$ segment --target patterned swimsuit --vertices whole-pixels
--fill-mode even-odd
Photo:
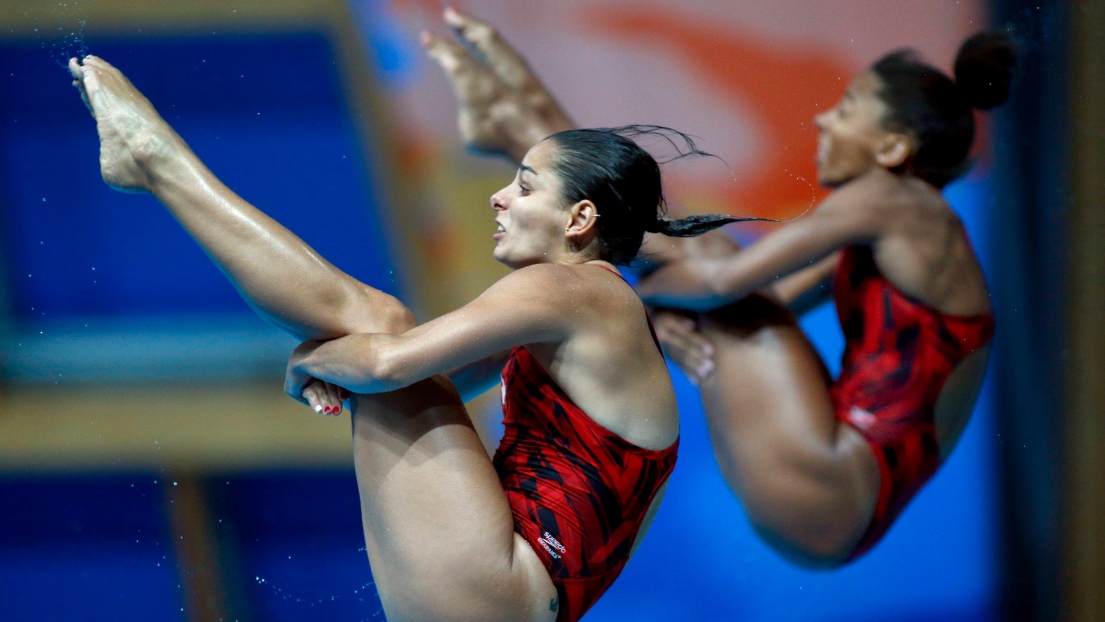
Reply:
[[[570,400],[526,348],[514,348],[504,370],[502,393],[505,433],[493,459],[512,511],[517,532],[526,538],[549,572],[560,598],[558,622],[576,622],[609,587],[625,565],[649,507],[675,465],[678,441],[664,450],[650,450],[635,446],[597,424]]]
[[[835,278],[835,296],[839,318],[846,340],[840,376],[831,388],[830,396],[837,418],[855,427],[868,441],[880,468],[881,485],[872,523],[851,556],[852,560],[866,552],[882,537],[899,514],[939,467],[940,461],[935,432],[935,406],[942,388],[957,364],[990,341],[995,328],[992,313],[967,316],[943,314],[901,293],[878,271],[870,247],[852,246],[845,249]]]

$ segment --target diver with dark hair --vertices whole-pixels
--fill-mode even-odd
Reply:
[[[836,107],[817,115],[819,182],[835,191],[811,212],[742,249],[721,233],[679,243],[656,237],[645,242],[659,266],[639,283],[638,291],[649,305],[685,311],[657,315],[656,329],[667,351],[699,386],[718,463],[760,536],[782,555],[804,566],[834,567],[855,559],[875,545],[955,446],[968,421],[986,370],[994,324],[988,287],[963,225],[941,194],[941,188],[965,172],[974,135],[974,109],[990,109],[1006,100],[1016,63],[1016,49],[1006,34],[990,32],[968,38],[957,55],[954,80],[908,51],[891,52],[854,78]],[[448,8],[444,20],[478,52],[427,33],[422,39],[428,52],[445,69],[460,103],[460,130],[465,141],[486,152],[515,157],[531,138],[562,129],[572,123],[522,59],[489,24]],[[832,292],[846,339],[841,375],[833,380],[785,304],[805,309]]]
[[[336,416],[347,403],[352,414],[354,456],[366,546],[383,609],[389,620],[575,621],[595,603],[618,576],[650,524],[676,460],[679,420],[671,379],[644,306],[616,268],[636,255],[647,230],[692,236],[735,219],[721,216],[680,222],[664,218],[660,170],[653,157],[629,138],[642,132],[684,141],[684,154],[701,153],[679,133],[651,127],[564,131],[538,142],[523,156],[513,182],[490,197],[495,259],[514,270],[464,307],[420,325],[402,303],[335,268],[296,236],[224,186],[122,73],[99,57],[69,61],[74,82],[97,122],[102,177],[113,189],[154,194],[260,315],[303,341],[287,365],[286,392],[319,412]],[[489,459],[462,403],[501,380],[506,433],[493,459]]]

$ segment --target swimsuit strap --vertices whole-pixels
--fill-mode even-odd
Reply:
[[[654,343],[663,357],[663,350],[654,328],[652,320],[647,308],[641,302],[644,309],[647,324]],[[628,284],[628,281],[617,271],[600,264],[594,264],[597,266],[615,275]]]

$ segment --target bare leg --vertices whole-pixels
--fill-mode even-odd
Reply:
[[[388,296],[364,285],[330,264],[291,232],[234,193],[217,179],[126,77],[104,60],[89,56],[82,65],[71,59],[70,69],[97,122],[101,142],[100,161],[103,178],[113,188],[133,192],[149,192],[158,198],[212,259],[259,315],[301,339],[325,339],[384,326],[404,319],[380,314],[407,311]]]
[[[528,543],[514,532],[514,521],[496,473],[453,387],[440,376],[393,393],[358,397],[354,409],[354,454],[367,553],[388,620],[544,620],[553,621],[560,602],[547,571]]]
[[[489,154],[504,155],[520,163],[529,148],[544,138],[559,131],[572,129],[574,125],[555,100],[530,69],[524,58],[513,49],[490,24],[451,9],[446,9],[444,19],[466,43],[476,50],[478,57],[462,46],[426,32],[421,40],[430,57],[442,66],[458,100],[458,125],[461,137],[470,148]]]
[[[784,556],[802,565],[828,567],[842,563],[866,530],[874,510],[880,479],[877,463],[861,433],[837,420],[829,403],[827,370],[790,313],[767,295],[756,295],[700,318],[666,312],[656,315],[656,329],[667,352],[699,386],[716,456],[721,469],[761,536]],[[705,236],[678,242],[671,249],[657,247],[662,262],[699,255],[718,256],[739,252],[739,246],[724,237],[715,239]]]
[[[556,617],[557,593],[545,569],[529,544],[514,533],[512,515],[493,468],[453,387],[444,378],[434,378],[398,392],[354,398],[354,450],[366,543],[385,610],[391,620],[552,620]],[[71,69],[96,118],[101,140],[101,167],[106,182],[119,189],[154,192],[261,315],[301,337],[325,338],[355,332],[399,332],[413,326],[411,313],[391,297],[360,284],[321,259],[298,238],[229,191],[203,165],[124,76],[101,59],[87,58],[83,66],[71,61]]]
[[[856,430],[836,420],[828,398],[828,378],[822,362],[788,312],[765,298],[753,298],[714,313],[703,322],[703,331],[714,346],[715,372],[699,383],[712,440],[719,465],[761,536],[784,556],[805,566],[830,567],[842,564],[865,531],[873,515],[880,482],[878,466],[864,438]]]

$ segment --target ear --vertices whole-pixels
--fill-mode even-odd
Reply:
[[[885,135],[880,141],[876,153],[876,161],[879,166],[889,169],[897,168],[903,165],[913,154],[914,141],[908,134],[893,132]]]
[[[569,217],[565,233],[570,245],[576,248],[583,248],[587,246],[590,240],[596,233],[598,214],[597,208],[591,200],[584,200],[568,207],[567,213]]]

